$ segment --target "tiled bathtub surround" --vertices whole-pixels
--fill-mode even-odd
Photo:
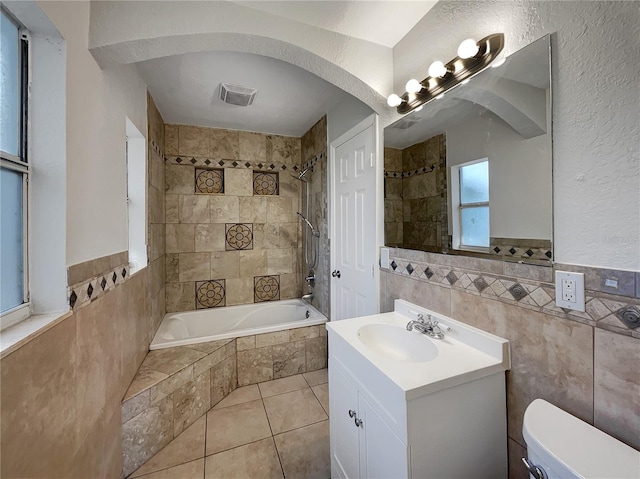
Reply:
[[[170,312],[252,303],[256,299],[255,276],[278,276],[280,299],[300,297],[302,292],[300,263],[301,251],[300,222],[295,212],[300,211],[300,183],[289,174],[300,169],[300,139],[255,133],[178,125],[164,125],[167,144],[166,181],[166,310]],[[223,297],[205,301],[198,286],[220,284]],[[207,176],[221,174],[219,182]],[[205,174],[204,181],[198,187],[198,177]],[[209,296],[215,294],[206,286]]]
[[[446,136],[441,134],[401,150],[390,148],[384,148],[385,216],[385,244],[428,251],[440,251],[447,250],[449,246],[447,215]]]
[[[166,311],[165,302],[166,295],[165,278],[165,255],[166,251],[165,228],[165,189],[164,122],[152,98],[148,95],[147,121],[148,125],[148,170],[147,174],[148,186],[147,194],[148,210],[147,248],[148,266],[150,273],[150,293],[151,309],[149,335],[149,342],[151,341]]]
[[[123,470],[126,477],[209,410],[214,405],[235,389],[237,384],[236,369],[236,341],[232,339],[152,351],[147,355],[126,394],[122,404]]]
[[[320,325],[277,332],[152,351],[146,357],[125,396],[122,406],[124,469],[125,476],[130,474],[239,386],[245,386],[323,369],[327,367],[327,339],[325,325]],[[223,433],[215,435],[220,442],[224,440]]]
[[[327,191],[327,119],[324,115],[302,138],[302,160],[304,169],[310,168],[304,177],[307,181],[306,186],[310,191],[309,219],[320,232],[320,237],[313,241],[318,241],[318,262],[315,270],[316,280],[313,290],[314,294],[312,304],[327,317],[329,317],[329,272],[330,248],[328,234]],[[302,211],[306,211],[306,198],[302,196]],[[304,269],[304,252],[302,252],[301,262]],[[309,245],[308,256],[311,261],[311,245]],[[311,290],[305,286],[305,293]],[[304,270],[305,275],[309,272]]]
[[[382,311],[390,311],[395,298],[402,298],[509,339],[511,343],[512,368],[507,375],[507,399],[509,446],[513,458],[525,445],[521,433],[524,409],[536,397],[544,398],[636,448],[640,448],[640,405],[637,401],[640,391],[640,376],[636,365],[640,343],[640,330],[629,328],[614,314],[626,305],[640,305],[640,299],[613,295],[592,289],[595,280],[587,281],[586,304],[587,312],[566,312],[554,305],[553,269],[548,267],[398,249],[391,249],[391,268],[382,273]],[[518,477],[519,461],[513,460],[512,477]],[[598,276],[597,270],[591,269],[589,276]],[[567,269],[562,265],[555,265],[559,269]]]

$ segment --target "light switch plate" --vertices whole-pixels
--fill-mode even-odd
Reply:
[[[380,259],[380,267],[385,269],[389,269],[390,255],[390,253],[389,248],[383,248],[385,247],[381,248]]]
[[[579,273],[556,271],[555,274],[556,304],[558,307],[585,312],[585,298],[584,277],[584,273]]]

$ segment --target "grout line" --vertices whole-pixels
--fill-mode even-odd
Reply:
[[[325,419],[319,420],[306,425],[295,428],[290,430],[284,431],[274,435],[273,437],[278,436],[289,433],[295,431],[321,423],[329,420],[329,417]]]

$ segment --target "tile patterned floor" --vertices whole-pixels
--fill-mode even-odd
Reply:
[[[188,428],[131,475],[130,478],[149,479],[247,479],[252,478],[329,479],[330,472],[327,369],[238,388]]]

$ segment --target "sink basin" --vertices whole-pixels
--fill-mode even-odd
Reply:
[[[405,328],[388,324],[370,324],[360,327],[357,332],[357,335],[362,344],[374,352],[388,359],[399,361],[420,362],[427,362],[437,357],[438,353],[438,349],[434,343],[426,337],[419,333],[405,330]]]

